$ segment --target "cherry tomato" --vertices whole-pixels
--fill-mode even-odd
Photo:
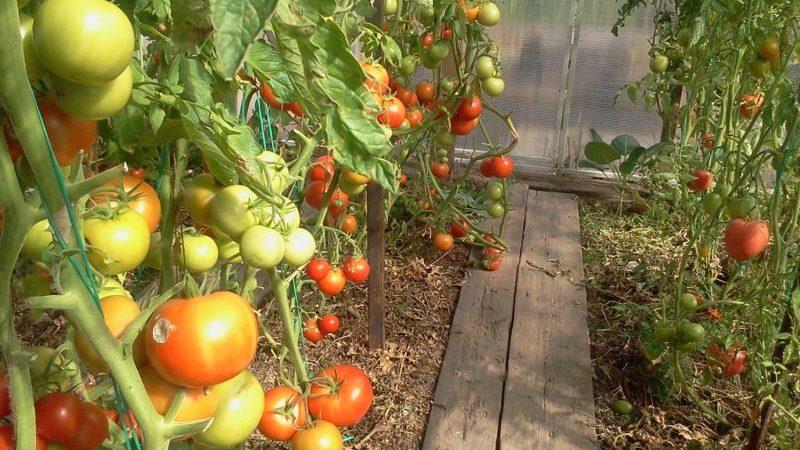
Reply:
[[[470,133],[478,123],[479,119],[476,119],[468,121],[463,121],[452,118],[450,121],[450,126],[452,134],[457,135],[466,135]]]
[[[109,432],[108,419],[102,408],[92,403],[83,402],[81,405],[79,413],[79,430],[75,436],[63,442],[63,445],[69,450],[93,450],[99,448],[106,438]]]
[[[351,214],[347,214],[343,219],[340,228],[343,231],[347,234],[352,234],[357,230],[358,222],[355,215]]]
[[[297,431],[307,424],[307,412],[304,399],[299,391],[287,386],[277,386],[266,391],[264,398],[264,412],[260,420],[258,428],[260,432],[270,439],[278,441],[289,441]]]
[[[445,179],[449,177],[450,171],[450,166],[445,163],[441,163],[437,162],[430,165],[430,168],[433,175],[435,177],[438,179]]]
[[[469,224],[466,220],[459,220],[461,221],[451,223],[450,230],[451,235],[457,238],[463,238],[467,236],[471,230],[471,226]]]
[[[337,426],[343,427],[357,424],[365,415],[373,402],[373,389],[368,376],[360,368],[350,365],[337,365],[328,368],[316,374],[314,378],[319,380],[312,385],[308,401],[308,408],[313,417],[326,420]]]
[[[318,326],[318,318],[312,317],[306,320],[303,332],[304,337],[310,342],[317,343],[323,340],[325,333],[320,330]]]
[[[340,322],[339,318],[335,315],[331,314],[327,314],[322,316],[318,321],[318,326],[321,331],[325,333],[333,333],[337,332],[340,326]]]
[[[343,272],[346,279],[355,283],[361,283],[366,281],[369,277],[370,269],[368,262],[365,258],[347,258],[343,264]]]
[[[452,38],[453,32],[451,28],[447,25],[446,24],[442,26],[441,33],[440,35],[442,39],[449,40]]]
[[[742,117],[749,119],[751,119],[757,115],[761,110],[763,106],[764,100],[764,95],[757,93],[751,93],[743,96],[743,99],[739,110]]]
[[[334,170],[334,160],[332,156],[324,155],[319,157],[315,158],[309,171],[309,176],[312,181],[320,181],[329,182],[333,176]]]
[[[456,120],[463,121],[470,121],[479,117],[482,111],[482,103],[479,97],[475,96],[463,98],[460,102],[456,110],[454,117]]]
[[[436,89],[435,85],[431,83],[426,81],[422,81],[417,84],[416,88],[416,92],[419,102],[423,104],[427,104],[431,102],[435,99],[436,93]]]
[[[328,213],[335,218],[339,218],[338,217],[341,213],[346,211],[349,204],[349,196],[339,189],[336,189],[333,193],[328,204]]]
[[[734,259],[738,261],[743,261],[752,259],[764,252],[769,245],[770,233],[769,228],[766,222],[762,220],[751,221],[740,219],[733,219],[726,227],[724,231],[724,241],[725,247],[729,255]]]
[[[417,94],[413,91],[407,88],[403,87],[399,87],[395,95],[405,106],[409,107],[418,104],[418,99]]]
[[[435,39],[432,33],[427,33],[422,37],[421,42],[422,46],[427,49],[428,48],[433,44]]]
[[[381,124],[395,128],[399,127],[406,118],[406,107],[398,98],[392,98],[383,102],[383,111],[376,117]]]
[[[499,178],[506,178],[510,176],[513,171],[514,166],[514,162],[510,157],[504,156],[497,157],[490,158],[491,167],[491,171],[494,177]]]
[[[317,286],[322,293],[331,296],[338,295],[344,288],[346,283],[346,279],[341,269],[337,268],[331,268],[325,276],[317,282]]]
[[[292,439],[291,450],[344,450],[343,440],[340,432],[335,425],[325,420],[317,420],[311,428],[304,428],[297,431]]]
[[[695,179],[686,184],[689,188],[689,189],[696,192],[701,191],[706,191],[710,189],[714,181],[713,175],[709,172],[705,170],[699,169],[695,169],[693,172]]]
[[[434,239],[434,245],[438,250],[442,251],[446,251],[451,249],[454,247],[454,243],[453,236],[447,233],[437,233]]]
[[[319,281],[323,279],[327,275],[331,268],[331,267],[328,261],[322,258],[315,258],[310,261],[306,267],[306,273],[309,278],[315,281]]]
[[[82,403],[80,399],[72,394],[61,392],[55,392],[46,394],[35,402],[36,423],[37,433],[46,439],[59,442],[63,442],[75,437],[78,433],[80,426]]]
[[[421,111],[417,108],[407,109],[406,119],[409,123],[411,127],[415,127],[421,124],[423,119],[423,115]]]
[[[708,149],[713,149],[716,145],[715,141],[714,140],[714,135],[710,133],[704,133],[701,137],[701,141],[704,147]]]

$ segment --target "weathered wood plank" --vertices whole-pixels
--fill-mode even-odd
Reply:
[[[584,278],[577,201],[569,194],[532,191],[528,197],[527,218],[517,282],[514,318],[508,357],[508,378],[505,386],[499,449],[583,449],[596,447],[594,427],[594,408],[587,322],[586,291],[577,282]]]
[[[439,377],[423,446],[425,450],[495,449],[502,404],[502,393],[505,376],[508,340],[513,310],[513,300],[527,201],[528,189],[526,185],[515,185],[512,191],[511,203],[515,209],[509,212],[504,236],[510,249],[504,256],[501,268],[494,272],[473,270],[462,289],[451,327],[448,345]]]

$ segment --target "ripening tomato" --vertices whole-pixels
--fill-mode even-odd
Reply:
[[[478,123],[479,119],[476,119],[468,121],[463,121],[451,118],[450,123],[450,127],[452,134],[457,135],[466,135],[470,133],[475,127]]]
[[[280,110],[285,111],[289,110],[288,104],[283,103],[278,100],[270,86],[265,82],[260,83],[260,95],[267,103],[272,108]]]
[[[689,189],[696,192],[701,191],[706,191],[710,189],[714,181],[713,175],[709,172],[705,170],[699,169],[694,169],[693,172],[695,179],[687,183]]]
[[[148,253],[151,235],[146,221],[141,215],[130,209],[126,208],[111,213],[111,217],[106,218],[98,214],[94,214],[84,220],[84,236],[89,249],[88,258],[93,267],[104,275],[115,275],[132,270],[141,265]]]
[[[415,127],[421,124],[423,119],[423,115],[421,111],[417,108],[407,109],[406,119],[409,123],[411,127]]]
[[[493,26],[500,22],[500,11],[498,7],[495,3],[487,2],[483,3],[479,6],[479,11],[477,20],[481,25],[488,26]]]
[[[311,428],[304,428],[297,431],[292,439],[291,446],[291,450],[343,450],[344,448],[342,436],[338,428],[333,424],[325,420],[317,420]]]
[[[461,99],[454,115],[454,119],[461,121],[470,121],[479,117],[482,111],[482,103],[479,97],[474,96]]]
[[[60,166],[67,166],[73,164],[81,151],[89,151],[97,140],[97,124],[93,121],[80,120],[70,116],[56,104],[55,99],[48,97],[38,99],[38,105],[53,151]],[[17,139],[10,122],[5,122],[4,131],[11,156],[14,161],[23,153],[21,144]]]
[[[416,88],[416,92],[419,102],[423,104],[427,104],[431,102],[435,99],[436,93],[436,89],[435,85],[427,81],[422,81],[417,84]]]
[[[764,95],[757,93],[744,94],[739,110],[741,116],[746,118],[751,119],[757,115],[761,110],[763,106],[764,100]]]
[[[213,387],[207,387],[185,388],[185,395],[175,418],[176,422],[182,422],[207,419],[213,416],[218,405],[219,400],[216,392]],[[169,408],[178,392],[182,388],[166,380],[157,373],[153,367],[148,365],[140,369],[140,375],[149,399],[158,413],[164,415]]]
[[[422,36],[421,41],[422,46],[427,49],[428,48],[432,45],[433,45],[435,39],[432,32],[431,34],[430,32]]]
[[[160,375],[174,384],[186,387],[201,387],[216,384],[230,379],[244,370],[255,355],[258,337],[257,321],[252,308],[242,297],[233,293],[221,291],[206,296],[184,299],[173,299],[162,305],[152,317],[145,328],[145,345],[149,361]]]
[[[204,446],[215,448],[230,448],[238,445],[245,441],[258,426],[263,414],[265,404],[264,397],[264,392],[259,382],[251,372],[244,370],[236,376],[214,387],[217,392],[219,403],[215,412],[213,421],[204,431],[193,438]]]
[[[252,204],[257,201],[258,197],[251,189],[243,185],[230,185],[216,192],[210,202],[210,215],[212,224],[221,231],[233,239],[238,240],[246,230],[252,226],[257,224],[258,220],[251,209]]]
[[[430,165],[430,168],[433,175],[435,177],[438,179],[445,179],[449,176],[450,172],[450,168],[449,164],[437,162]]]
[[[344,217],[339,228],[347,234],[353,234],[356,230],[358,226],[358,222],[356,216],[352,214],[349,214]]]
[[[323,181],[313,181],[306,186],[304,193],[304,197],[307,204],[315,209],[321,209],[324,197],[327,187],[326,183]]]
[[[370,266],[365,258],[347,258],[343,264],[343,274],[346,279],[355,283],[360,283],[364,282],[368,279],[370,271]]]
[[[210,173],[203,173],[194,178],[188,185],[184,192],[183,199],[184,206],[192,219],[196,227],[207,227],[212,223],[211,210],[211,203],[215,195],[222,187]]]
[[[383,94],[387,92],[389,81],[389,75],[385,68],[380,63],[371,63],[363,60],[360,64],[366,76],[365,85],[371,90],[376,93]]]
[[[466,18],[468,22],[475,22],[478,18],[480,9],[478,5],[470,8],[466,5],[466,0],[459,0],[458,5],[460,10],[460,14],[464,14],[462,17]]]
[[[259,431],[270,439],[278,441],[289,441],[297,431],[307,424],[307,410],[302,394],[289,386],[277,386],[266,391],[264,398],[264,411],[258,426]]]
[[[138,304],[133,300],[127,297],[119,295],[112,295],[100,299],[100,304],[103,320],[110,333],[116,338],[120,337],[130,324],[141,312]],[[105,363],[95,351],[90,341],[80,329],[76,328],[75,335],[75,349],[82,362],[91,370],[98,373],[106,373],[108,369]],[[133,358],[137,366],[143,365],[146,361],[146,355],[141,335],[135,341],[133,348]]]
[[[109,431],[108,419],[103,409],[93,403],[83,402],[79,411],[79,429],[76,435],[70,439],[63,442],[64,447],[69,450],[91,450],[99,448],[108,435]]]
[[[203,273],[211,269],[216,265],[219,258],[219,250],[216,243],[213,238],[205,235],[193,236],[189,234],[183,234],[180,240],[181,245],[179,254],[177,257],[178,263],[190,273],[195,274]]]
[[[779,61],[781,53],[780,46],[777,40],[773,38],[769,38],[762,42],[759,48],[759,58],[764,61],[773,62]]]
[[[449,40],[452,38],[453,32],[451,28],[447,25],[446,24],[442,26],[441,33],[440,35],[442,39]]]
[[[332,156],[328,155],[324,155],[314,159],[309,170],[309,176],[312,181],[320,181],[329,182],[333,176],[334,170],[334,160]]]
[[[323,340],[325,334],[319,328],[318,323],[318,319],[314,317],[311,317],[306,320],[303,330],[303,335],[309,342],[313,343],[317,343]]]
[[[16,450],[17,446],[16,445],[13,425],[9,424],[0,425],[0,450]],[[35,439],[36,450],[48,450],[48,442],[40,436],[38,434]]]
[[[350,426],[356,424],[365,416],[373,401],[373,389],[369,378],[360,368],[350,365],[337,365],[328,368],[316,374],[315,379],[319,380],[312,384],[308,401],[308,409],[313,417],[326,420],[340,427]]]
[[[120,192],[99,193],[92,196],[93,201],[99,205],[103,205],[107,204],[113,207],[119,203],[120,199],[127,204],[129,208],[140,214],[145,220],[151,233],[157,229],[161,218],[161,206],[158,194],[153,187],[142,179],[136,177],[131,175],[124,175],[119,179],[108,182],[105,186],[108,188],[116,188]]]
[[[81,408],[81,400],[73,394],[62,392],[52,392],[44,395],[35,402],[36,427],[37,433],[46,439],[59,442],[66,441],[76,436],[80,428]]]
[[[490,159],[491,167],[491,171],[494,177],[499,178],[508,178],[512,173],[514,168],[514,164],[513,160],[509,157],[505,156],[498,156]]]
[[[438,250],[443,251],[451,250],[454,246],[454,241],[453,236],[447,233],[437,233],[434,238],[434,245]]]
[[[330,263],[323,258],[315,258],[310,261],[306,267],[306,273],[309,278],[315,281],[319,281],[323,279],[327,275],[331,268]]]
[[[408,107],[414,105],[414,101],[418,102],[415,92],[405,87],[399,87],[395,94],[396,98],[400,100],[404,105]]]
[[[335,315],[331,314],[326,314],[319,319],[317,323],[320,330],[324,333],[336,333],[340,326],[340,322],[339,318]]]
[[[701,136],[700,140],[705,149],[713,149],[716,145],[714,139],[714,135],[710,133],[705,133]]]
[[[331,296],[338,295],[344,288],[346,283],[346,279],[341,269],[339,268],[331,268],[323,278],[317,281],[317,286],[322,293]]]
[[[752,259],[759,255],[768,247],[770,236],[769,228],[766,222],[762,220],[751,221],[740,219],[733,219],[726,227],[724,233],[724,241],[725,247],[731,257],[738,261],[743,261]]]
[[[381,113],[376,117],[381,124],[395,128],[399,127],[406,118],[406,107],[398,98],[391,98],[383,102],[383,108]]]

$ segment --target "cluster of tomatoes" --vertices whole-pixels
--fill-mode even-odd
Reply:
[[[345,259],[341,268],[331,266],[330,262],[324,258],[318,257],[313,259],[306,265],[305,270],[306,274],[311,280],[315,281],[319,291],[328,296],[335,296],[342,292],[347,281],[355,283],[364,283],[369,277],[370,271],[370,267],[367,260],[362,257],[355,258],[351,257]]]
[[[305,322],[303,333],[304,337],[310,342],[317,343],[324,339],[327,334],[334,334],[339,330],[340,322],[338,316],[331,314],[327,314],[320,317],[309,317]]]

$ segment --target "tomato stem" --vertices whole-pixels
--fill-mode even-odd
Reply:
[[[275,297],[276,305],[278,309],[284,332],[284,345],[286,346],[300,386],[304,388],[309,379],[305,361],[300,351],[299,344],[300,334],[294,317],[292,314],[288,296],[289,283],[281,279],[276,268],[272,268],[267,270],[269,281]]]

